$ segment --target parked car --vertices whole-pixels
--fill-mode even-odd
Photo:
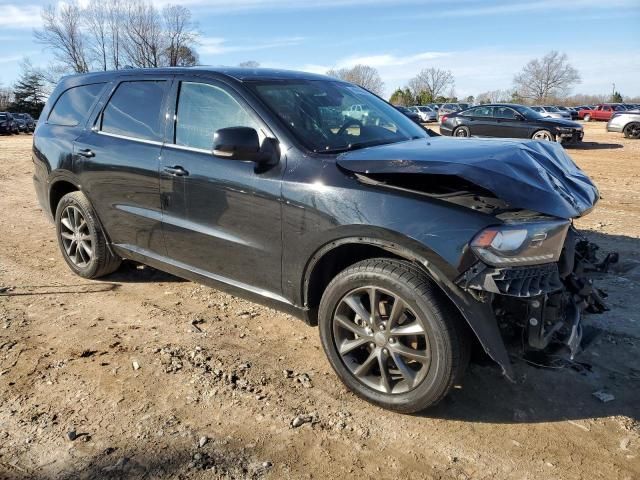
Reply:
[[[0,133],[7,134],[13,134],[13,121],[11,115],[7,112],[0,112]]]
[[[582,126],[575,122],[563,119],[544,117],[539,113],[526,106],[513,104],[488,104],[470,108],[464,111],[447,115],[441,118],[440,133],[447,136],[466,137],[475,136],[517,138],[578,143],[583,140],[584,133]]]
[[[395,108],[413,121],[418,124],[420,124],[422,120],[418,113],[417,113],[409,108],[401,106],[396,106]]]
[[[570,119],[570,113],[559,110],[556,106],[533,106],[530,108],[539,113],[544,117],[551,118],[556,118],[561,119],[563,118]]]
[[[286,310],[319,327],[321,343],[332,367],[347,387],[374,404],[401,412],[414,412],[439,402],[463,376],[475,338],[509,379],[515,376],[500,328],[517,335],[519,348],[538,350],[557,345],[576,355],[581,345],[581,311],[598,312],[605,308],[598,290],[585,276],[596,249],[573,229],[572,221],[593,209],[599,197],[597,187],[558,145],[544,142],[467,139],[463,141],[430,134],[380,98],[354,85],[325,76],[268,69],[179,68],[128,70],[65,76],[49,97],[33,138],[34,185],[43,210],[53,221],[61,255],[72,271],[85,278],[99,278],[117,270],[125,258]],[[324,123],[321,108],[341,113],[356,103],[377,116],[379,125],[366,125],[348,115],[340,129]],[[306,355],[303,346],[291,356]]]
[[[569,115],[565,117],[572,120],[577,120],[578,118],[578,111],[574,109],[571,107],[560,106],[556,106],[556,107],[561,113],[566,111]]]
[[[622,132],[626,138],[635,139],[640,139],[640,110],[630,110],[632,111],[620,112],[616,112],[608,122],[606,128],[610,132]]]
[[[433,122],[438,122],[438,115],[437,111],[427,106],[413,106],[407,108],[414,112],[420,117],[420,121],[424,123]]]
[[[351,118],[362,121],[369,115],[369,111],[366,109],[366,105],[354,104],[345,109],[342,113],[344,119]]]
[[[587,122],[593,120],[599,120],[608,121],[612,116],[614,112],[621,112],[627,110],[620,105],[616,104],[600,104],[588,109],[583,109],[579,111],[579,118]]]
[[[19,134],[19,124],[12,113],[8,112],[0,112],[1,117],[0,118],[0,123],[4,123],[4,127],[0,127],[0,132],[11,134]],[[1,119],[4,118],[4,120]]]
[[[466,103],[446,103],[441,105],[438,111],[439,118],[441,119],[443,115],[449,115],[447,114],[458,112],[467,109],[470,105]]]
[[[35,122],[31,115],[27,113],[14,113],[13,115],[16,120],[20,123],[20,130],[26,133],[35,131]]]

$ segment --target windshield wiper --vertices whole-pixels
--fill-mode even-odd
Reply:
[[[403,141],[410,140],[408,139],[398,139],[394,140],[376,140],[364,142],[358,142],[352,143],[342,147],[331,148],[323,149],[315,149],[313,153],[341,153],[369,147],[376,146],[391,144],[396,143]],[[420,136],[415,138],[421,138]]]

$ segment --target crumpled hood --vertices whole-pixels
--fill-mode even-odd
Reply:
[[[599,198],[598,190],[587,175],[568,156],[561,145],[552,142],[485,139],[456,139],[445,137],[433,137],[345,152],[337,157],[337,164],[346,170],[362,174],[402,173],[436,175],[454,175],[488,190],[514,208],[526,209],[553,216],[568,219],[581,216],[591,210]]]

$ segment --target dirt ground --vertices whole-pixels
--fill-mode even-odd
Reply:
[[[595,179],[603,196],[595,211],[577,225],[604,250],[619,250],[622,262],[598,282],[608,291],[611,311],[586,320],[600,332],[587,351],[578,356],[575,363],[540,369],[513,355],[519,383],[508,383],[493,364],[482,359],[470,366],[463,388],[457,389],[439,406],[420,415],[404,416],[378,409],[356,398],[338,382],[323,354],[316,329],[286,315],[151,269],[129,264],[103,281],[87,281],[71,274],[58,251],[53,230],[37,204],[31,181],[30,136],[0,137],[0,479],[111,478],[245,478],[566,479],[640,479],[640,143],[606,132],[604,123],[586,124],[586,145],[570,149],[570,155]],[[615,397],[606,403],[591,395],[600,390]],[[309,422],[294,428],[291,421],[298,416]]]

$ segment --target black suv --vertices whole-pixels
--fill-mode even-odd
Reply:
[[[571,220],[591,211],[599,197],[596,187],[558,145],[546,142],[460,141],[430,134],[386,102],[360,87],[324,76],[264,69],[172,68],[97,73],[65,77],[50,96],[34,135],[35,188],[43,209],[53,218],[62,255],[72,271],[86,278],[97,278],[115,271],[123,259],[141,262],[176,275],[237,293],[297,315],[319,328],[322,345],[335,372],[349,388],[370,402],[402,412],[414,412],[440,401],[463,375],[475,337],[508,377],[515,378],[503,337],[513,331],[528,349],[542,349],[552,344],[575,354],[580,348],[582,311],[604,309],[597,290],[582,275],[592,257],[592,247],[571,228]],[[372,114],[357,118],[342,114],[361,104]]]
[[[539,113],[526,106],[514,104],[487,104],[470,108],[466,110],[446,115],[441,117],[440,133],[444,135],[450,135],[458,137],[481,136],[492,137],[519,138],[574,143],[582,141],[584,134],[582,126],[575,122],[569,120],[544,117]]]

